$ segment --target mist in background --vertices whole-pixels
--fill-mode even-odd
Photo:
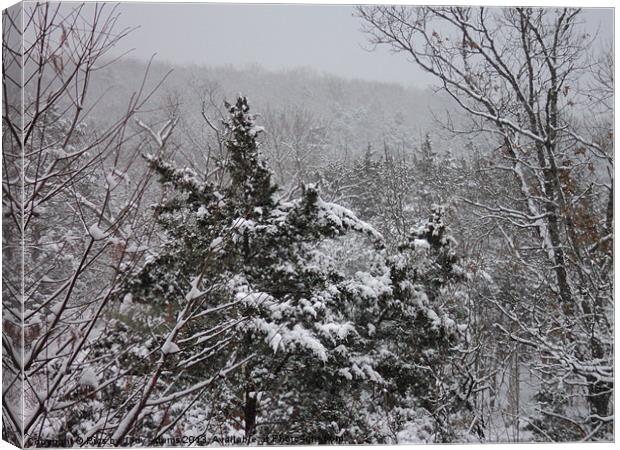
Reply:
[[[361,23],[354,15],[354,5],[274,5],[170,3],[120,3],[120,27],[140,27],[122,41],[123,51],[134,49],[129,55],[145,61],[156,53],[155,60],[177,65],[195,64],[213,66],[230,65],[241,67],[256,64],[270,70],[292,69],[302,67],[346,78],[402,83],[409,86],[423,88],[432,83],[432,77],[418,69],[405,54],[394,54],[384,47],[371,51],[361,30]],[[589,8],[583,11],[584,29],[591,34],[597,33],[601,43],[611,43],[613,36],[613,8]]]

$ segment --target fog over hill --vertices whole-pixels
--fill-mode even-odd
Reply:
[[[173,65],[155,61],[148,70],[147,87],[164,80],[161,86],[155,93],[151,105],[158,105],[163,111],[173,103],[178,106],[179,114],[190,123],[202,122],[201,107],[203,100],[208,99],[219,105],[242,94],[248,97],[254,110],[259,114],[259,122],[266,120],[267,115],[291,109],[302,110],[330,130],[330,143],[334,154],[342,156],[360,154],[369,144],[383,152],[385,142],[389,143],[396,139],[405,142],[405,151],[412,150],[428,131],[433,140],[443,144],[436,147],[444,150],[455,145],[454,138],[444,134],[436,120],[440,115],[443,120],[452,103],[449,99],[427,87],[418,89],[395,83],[349,79],[319,72],[310,68],[302,68],[273,71],[254,64],[242,67],[224,66]],[[96,109],[96,120],[104,120],[108,113],[117,110],[140,85],[147,70],[147,64],[134,58],[116,62],[111,68],[100,71],[94,79],[93,88],[98,91],[101,102]],[[164,114],[151,109],[146,115]]]

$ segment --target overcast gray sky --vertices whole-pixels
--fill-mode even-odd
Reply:
[[[353,16],[353,7],[346,5],[257,5],[240,4],[123,3],[120,7],[121,15],[120,26],[141,26],[123,41],[124,48],[135,48],[131,55],[142,60],[157,52],[157,60],[180,64],[192,63],[210,65],[245,65],[257,63],[268,69],[290,68],[308,66],[320,71],[346,77],[401,83],[423,87],[432,79],[408,62],[404,54],[394,55],[385,48],[379,48],[371,53],[364,49],[365,37],[360,31],[360,21]],[[601,36],[610,41],[613,35],[613,9],[588,9],[584,16],[590,30],[600,29]]]

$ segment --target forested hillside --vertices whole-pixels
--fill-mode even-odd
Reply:
[[[436,78],[436,87],[415,89],[384,83],[343,79],[305,69],[273,72],[257,67],[172,67],[169,63],[114,59],[111,53],[125,33],[115,28],[116,9],[105,3],[86,6],[43,3],[4,11],[3,86],[3,439],[29,446],[101,446],[158,445],[609,441],[614,439],[613,164],[613,52],[581,32],[579,9],[386,7],[361,7],[355,10],[369,42],[401,53]],[[22,50],[17,39],[22,18],[27,25]]]
[[[310,145],[315,159],[320,157],[348,161],[362,154],[369,144],[383,152],[384,143],[400,153],[412,155],[429,132],[432,139],[439,142],[443,152],[456,148],[457,153],[462,146],[458,137],[444,131],[440,119],[445,118],[447,108],[455,107],[448,97],[428,87],[409,88],[396,84],[345,79],[304,68],[279,72],[269,71],[258,66],[243,67],[177,66],[155,61],[147,69],[152,80],[166,79],[165,83],[155,92],[151,102],[157,109],[152,115],[178,114],[187,130],[174,138],[178,140],[199,136],[207,126],[202,115],[203,109],[220,119],[223,100],[235,98],[241,93],[249,97],[269,131],[264,135],[269,142],[265,149],[275,171],[294,146],[299,153]],[[91,82],[92,100],[99,101],[97,110],[101,120],[105,120],[121,107],[123,100],[138,88],[143,78],[148,63],[132,60],[122,60],[94,74]],[[290,174],[278,174],[286,182],[290,181]]]

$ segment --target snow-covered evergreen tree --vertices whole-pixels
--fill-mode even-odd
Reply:
[[[226,123],[228,162],[224,168],[229,175],[229,184],[219,187],[200,181],[190,171],[177,169],[156,157],[148,157],[166,185],[171,187],[169,198],[157,208],[158,219],[168,238],[159,256],[150,261],[127,289],[135,302],[147,304],[152,314],[158,315],[169,309],[171,321],[187,301],[204,297],[204,308],[219,311],[199,316],[178,339],[179,366],[193,376],[202,376],[215,370],[217,358],[205,351],[212,337],[222,343],[240,359],[250,358],[243,368],[229,377],[225,388],[224,403],[217,406],[227,425],[238,423],[246,440],[259,431],[261,411],[277,408],[289,417],[283,431],[297,430],[307,436],[332,430],[338,433],[342,424],[334,428],[335,416],[328,420],[307,416],[319,397],[328,403],[337,401],[337,397],[323,390],[339,372],[355,366],[355,356],[346,350],[358,337],[358,332],[347,316],[346,304],[352,300],[350,289],[340,288],[345,278],[319,244],[353,231],[366,235],[370,242],[380,243],[381,235],[345,208],[323,201],[314,186],[304,186],[301,198],[291,202],[279,201],[269,171],[259,153],[257,137],[263,130],[254,123],[246,98],[239,98],[234,105],[228,105],[230,120]],[[365,378],[380,380],[368,364],[361,370]],[[334,411],[346,411],[340,402]]]
[[[263,130],[255,124],[246,99],[242,97],[228,107],[230,118],[225,124],[228,159],[224,168],[229,182],[219,186],[199,180],[190,170],[181,170],[155,156],[147,157],[167,188],[166,200],[156,208],[157,218],[167,237],[159,255],[147,263],[126,290],[147,322],[160,324],[150,328],[152,352],[159,345],[163,353],[172,354],[170,371],[175,380],[174,390],[185,390],[199,379],[213,377],[236,360],[244,363],[231,372],[209,394],[205,407],[211,410],[214,426],[202,432],[225,436],[235,435],[244,440],[264,442],[276,435],[299,442],[384,442],[398,439],[368,419],[369,410],[384,417],[409,402],[408,424],[422,410],[438,419],[437,404],[449,392],[435,379],[448,362],[446,355],[459,338],[458,328],[438,300],[443,287],[459,276],[451,240],[442,227],[440,214],[422,228],[416,230],[395,256],[386,257],[381,235],[347,209],[323,200],[315,186],[303,186],[301,198],[291,201],[280,200],[270,172],[260,154],[258,137]],[[373,267],[349,274],[330,253],[349,231],[366,235]],[[175,326],[179,312],[190,302],[195,302],[195,311],[174,342],[165,339],[166,329]],[[176,413],[187,414],[187,408],[179,407]]]
[[[429,219],[412,228],[407,239],[398,247],[397,251],[387,257],[382,268],[389,289],[384,290],[372,323],[373,342],[370,346],[377,370],[388,383],[385,392],[385,412],[395,430],[396,441],[449,441],[483,438],[482,424],[475,421],[469,396],[472,380],[467,376],[466,347],[466,327],[457,324],[457,319],[464,323],[467,314],[466,291],[467,276],[456,253],[456,244],[445,222],[443,207],[435,206]],[[469,425],[476,425],[467,430],[455,423],[463,417],[469,417]]]

